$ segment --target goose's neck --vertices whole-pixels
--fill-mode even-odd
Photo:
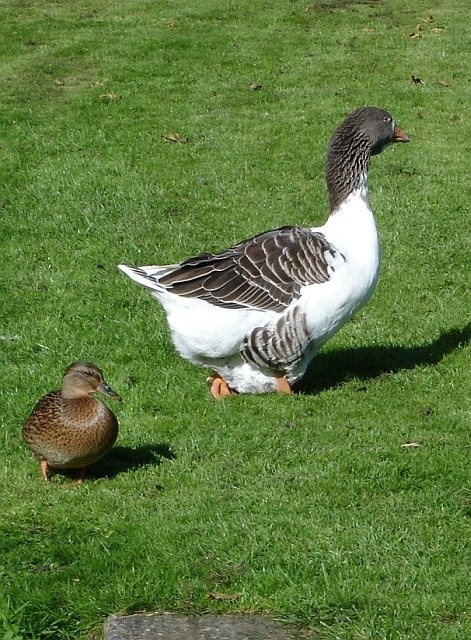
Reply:
[[[326,165],[326,177],[330,206],[330,214],[334,213],[351,194],[358,192],[366,199],[368,198],[367,181],[368,167],[371,154],[370,146],[364,140],[338,140],[334,138],[330,143]]]

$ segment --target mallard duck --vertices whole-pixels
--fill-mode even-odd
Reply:
[[[397,125],[390,113],[375,107],[363,107],[349,114],[333,133],[327,152],[326,177],[331,212],[322,227],[285,226],[259,234],[218,253],[201,253],[175,265],[132,267],[122,264],[118,267],[133,280],[150,290],[164,307],[175,347],[182,357],[214,372],[210,379],[212,396],[219,398],[233,393],[291,392],[292,385],[303,376],[309,363],[325,342],[347,322],[370,297],[377,283],[379,268],[379,242],[375,221],[368,197],[367,178],[370,157],[380,153],[389,143],[410,141],[408,137]]]
[[[28,446],[38,459],[43,477],[48,481],[48,468],[61,469],[79,469],[77,483],[82,481],[87,467],[97,461],[110,450],[118,435],[118,422],[112,411],[102,402],[89,394],[99,391],[113,399],[122,400],[107,384],[100,369],[90,362],[76,361],[66,369],[62,379],[61,391],[52,391],[39,400],[23,428],[23,436]]]

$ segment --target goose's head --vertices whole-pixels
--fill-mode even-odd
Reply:
[[[395,142],[408,142],[409,138],[397,125],[392,116],[388,112],[376,107],[367,106],[358,109],[349,114],[341,124],[335,130],[330,140],[327,156],[326,167],[326,175],[331,213],[354,191],[366,183],[366,175],[370,157],[380,153],[389,144]]]
[[[349,140],[353,144],[357,144],[364,149],[366,144],[371,156],[378,154],[389,144],[395,142],[408,142],[409,138],[395,122],[391,114],[384,110],[376,107],[367,106],[358,109],[349,114],[342,124],[339,126],[334,134],[333,139],[339,139]]]

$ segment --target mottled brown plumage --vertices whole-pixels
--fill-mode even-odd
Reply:
[[[78,483],[83,479],[85,468],[97,461],[113,446],[118,434],[118,422],[112,411],[102,402],[89,394],[99,391],[112,398],[121,399],[105,382],[101,371],[92,363],[79,361],[71,364],[64,373],[61,390],[50,392],[39,400],[23,428],[23,436],[28,446],[39,460],[43,476],[46,481],[48,467],[59,469],[79,469]]]

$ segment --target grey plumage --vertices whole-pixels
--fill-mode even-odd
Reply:
[[[183,297],[203,299],[215,305],[227,308],[254,308],[262,310],[281,311],[287,308],[293,300],[298,299],[303,286],[325,282],[329,279],[332,261],[340,254],[323,235],[302,227],[286,226],[263,233],[241,242],[231,248],[216,254],[204,253],[186,260],[175,269],[159,278],[159,284],[169,291]]]
[[[373,107],[363,107],[351,113],[334,132],[329,143],[326,165],[326,176],[330,205],[330,216],[322,227],[285,226],[258,234],[218,253],[201,253],[174,265],[131,267],[120,265],[121,270],[135,281],[151,290],[166,310],[174,344],[181,355],[195,364],[213,369],[211,392],[216,398],[228,395],[232,390],[249,393],[262,393],[268,391],[289,392],[291,385],[303,376],[310,360],[318,350],[371,296],[377,281],[379,265],[379,246],[376,226],[369,202],[366,180],[370,158],[392,142],[407,142],[408,138],[386,111]]]
[[[345,200],[348,195],[360,187],[362,180],[368,169],[370,157],[379,153],[389,144],[395,141],[391,136],[391,127],[393,120],[389,113],[375,107],[362,107],[351,113],[335,130],[329,142],[326,164],[326,175],[331,213]]]
[[[241,354],[245,361],[252,362],[256,367],[280,370],[284,370],[288,367],[296,364],[302,357],[309,344],[310,340],[305,315],[296,304],[284,314],[271,326],[256,327],[252,332],[245,337],[241,350]]]

